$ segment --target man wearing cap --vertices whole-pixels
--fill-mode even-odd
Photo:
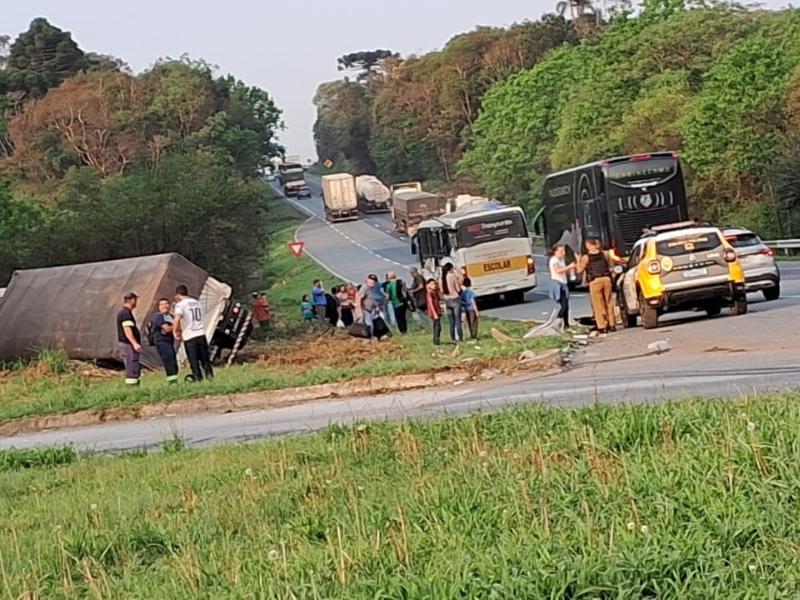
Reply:
[[[123,306],[117,314],[116,324],[119,350],[125,367],[125,384],[131,386],[139,385],[141,376],[140,357],[142,350],[140,332],[136,324],[133,312],[137,305],[138,295],[133,292],[128,292],[123,298]]]

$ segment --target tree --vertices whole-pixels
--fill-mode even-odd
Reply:
[[[337,68],[341,71],[357,71],[357,81],[364,81],[369,79],[373,74],[383,74],[386,62],[391,59],[398,59],[400,54],[384,49],[365,51],[350,53],[341,57],[337,61],[338,65]]]
[[[363,173],[374,173],[376,168],[370,154],[369,144],[371,133],[371,118],[370,114],[371,98],[370,90],[362,84],[346,81],[337,81],[320,84],[314,98],[314,103],[317,108],[317,119],[314,126],[314,134],[318,157],[324,160],[329,159],[338,164],[349,165],[353,170]]]
[[[44,221],[44,209],[35,202],[28,200],[21,200],[13,197],[10,183],[6,181],[0,181],[0,240],[4,240],[0,246],[0,287],[4,286],[9,279],[14,270],[30,266],[35,266],[35,248],[32,240],[45,240],[41,236],[41,232]]]
[[[10,129],[16,148],[15,162],[23,167],[27,164],[39,164],[45,178],[61,176],[71,161],[55,163],[51,160],[43,160],[41,152],[51,153],[53,148],[59,148],[59,156],[69,154],[78,158],[80,164],[95,168],[105,175],[120,175],[145,150],[138,129],[118,116],[124,113],[141,111],[141,105],[137,106],[140,96],[136,79],[127,74],[109,72],[97,72],[77,76],[66,81],[62,85],[31,105],[28,110],[18,116],[11,122]],[[46,146],[42,147],[41,140],[50,140]]]
[[[58,86],[62,81],[88,67],[85,55],[72,39],[71,34],[53,26],[45,18],[37,18],[32,21],[27,31],[19,35],[10,48],[6,69],[3,71],[0,83],[0,91],[15,91],[35,97],[41,97],[50,89]]]

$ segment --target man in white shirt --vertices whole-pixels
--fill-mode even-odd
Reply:
[[[209,350],[205,332],[202,306],[199,301],[189,296],[188,288],[184,285],[176,287],[176,302],[173,327],[173,331],[176,341],[183,341],[192,373],[188,380],[199,381],[206,379],[213,379],[214,375],[209,356]]]

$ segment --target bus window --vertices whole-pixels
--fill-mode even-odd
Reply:
[[[582,233],[580,224],[578,219],[571,204],[561,204],[551,206],[548,210],[546,214],[547,241],[550,246],[561,245],[565,245],[574,252],[580,252],[582,243]]]
[[[457,243],[459,248],[466,248],[499,239],[514,238],[528,238],[528,232],[524,217],[519,211],[496,215],[489,215],[479,218],[467,220],[459,224],[454,239]]]

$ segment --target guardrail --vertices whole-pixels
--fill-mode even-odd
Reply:
[[[777,254],[781,254],[787,256],[798,254],[800,251],[800,239],[787,239],[783,240],[766,240],[763,242]]]

